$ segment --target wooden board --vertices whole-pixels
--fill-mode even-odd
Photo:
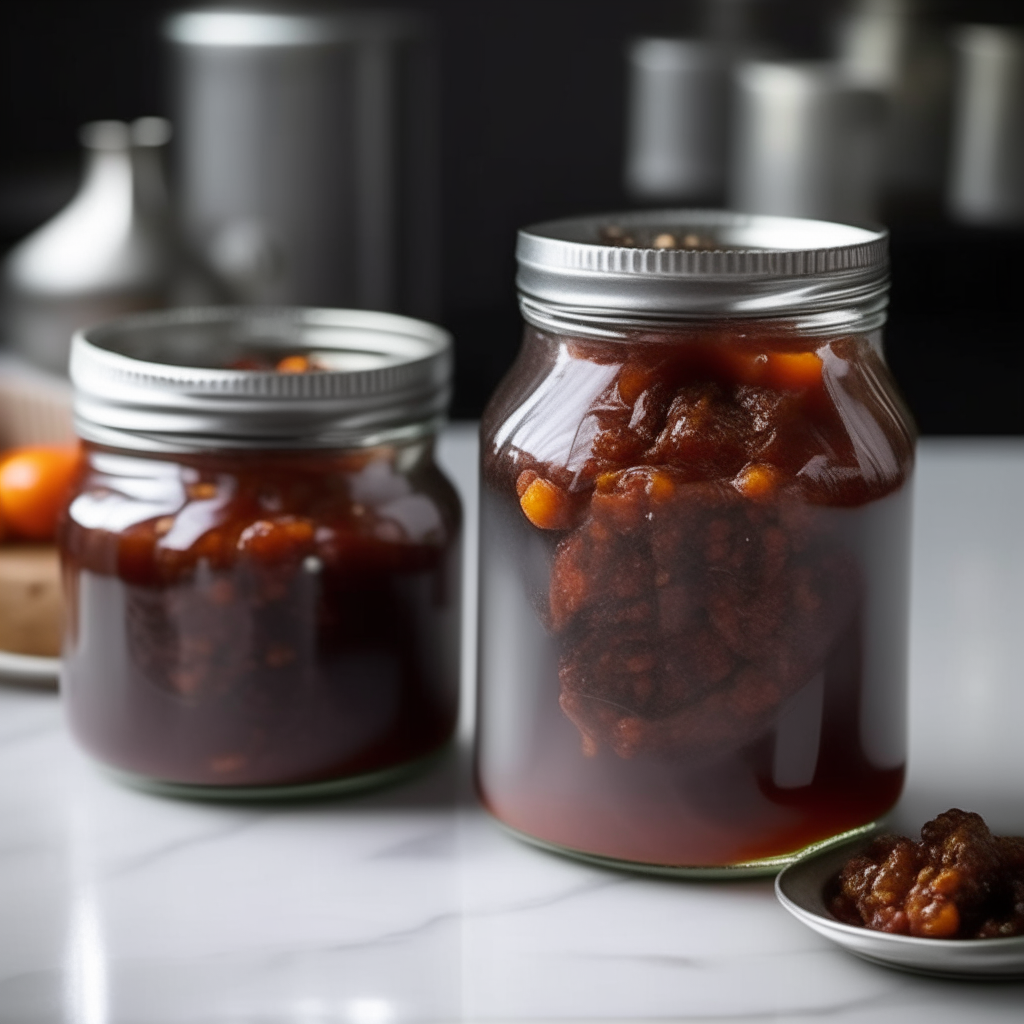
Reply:
[[[56,548],[51,545],[33,545],[9,544],[0,546],[0,650],[46,657],[55,657],[60,653],[62,622],[62,603],[59,560]]]

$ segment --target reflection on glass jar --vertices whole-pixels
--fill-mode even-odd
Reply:
[[[353,332],[343,322],[314,340],[297,312],[298,340],[266,357],[269,340],[247,351],[222,350],[222,361],[243,370],[190,370],[200,381],[221,380],[262,395],[263,419],[282,415],[301,426],[295,451],[250,438],[240,445],[246,413],[213,411],[209,389],[196,402],[220,426],[208,434],[223,447],[184,444],[189,424],[161,410],[174,429],[155,440],[141,420],[135,435],[110,427],[126,409],[109,377],[95,378],[102,356],[148,336],[146,325],[104,328],[76,342],[80,426],[86,438],[83,473],[63,531],[62,550],[70,605],[63,688],[75,737],[98,759],[131,776],[207,791],[365,782],[421,759],[446,743],[455,725],[458,675],[460,506],[453,489],[432,460],[435,419],[421,408],[384,428],[356,428],[366,446],[341,441],[352,398],[327,398],[327,427],[296,415],[296,402],[311,410],[310,390],[363,391],[363,420],[371,380],[350,387],[339,380],[354,373],[310,368],[309,347],[331,345],[323,365],[349,358]],[[177,346],[167,317],[159,344],[169,378],[183,371],[170,363]],[[153,385],[152,404],[168,403],[168,380]],[[226,313],[202,328],[217,337],[226,333]],[[302,381],[273,368],[297,369],[295,347],[304,355]],[[356,357],[365,365],[369,345],[363,335]],[[388,396],[386,381],[378,380],[382,404]],[[447,357],[447,338],[437,351]]]
[[[670,211],[624,229],[609,220],[568,222],[531,229],[520,245],[522,302],[528,325],[519,359],[490,404],[483,426],[480,702],[477,771],[482,798],[499,820],[527,836],[569,852],[669,869],[767,869],[802,848],[870,823],[895,803],[903,782],[909,523],[914,434],[878,350],[886,283],[883,238],[828,224],[851,247],[873,247],[853,298],[829,272],[809,275],[838,291],[808,310],[795,274],[749,274],[767,249],[804,248],[797,221],[708,215],[690,230]],[[753,283],[763,296],[776,281],[775,315],[741,315]],[[581,299],[566,268],[587,261],[590,292]],[[679,304],[706,302],[716,268],[717,307],[681,311]],[[680,240],[672,254],[642,241],[643,233]],[[600,270],[618,259],[601,295]]]

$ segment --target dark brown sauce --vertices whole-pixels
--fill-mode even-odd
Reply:
[[[297,453],[139,457],[87,447],[88,470],[63,531],[62,544],[70,608],[65,657],[65,697],[73,730],[88,750],[117,768],[164,781],[221,786],[287,785],[331,780],[385,769],[421,757],[444,744],[455,726],[458,675],[460,515],[457,496],[427,457],[408,473],[397,469],[398,452],[382,449],[349,455]]]
[[[481,704],[478,782],[486,805],[507,824],[557,845],[614,858],[666,865],[723,865],[783,854],[872,820],[894,804],[902,785],[907,542],[913,439],[888,386],[886,372],[864,338],[817,342],[750,327],[617,343],[561,341],[532,332],[511,381],[496,398],[483,428]]]

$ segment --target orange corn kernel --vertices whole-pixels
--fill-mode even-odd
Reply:
[[[211,482],[198,482],[187,486],[186,491],[188,498],[193,501],[208,500],[215,498],[218,492],[217,485]]]
[[[799,352],[795,353],[772,353],[768,355],[767,372],[767,381],[776,387],[790,389],[804,389],[820,385],[822,378],[822,359],[814,352]]]
[[[628,405],[633,405],[637,399],[657,378],[657,368],[646,365],[627,363],[621,369],[618,381],[618,390],[621,400]]]
[[[556,485],[538,476],[526,488],[520,497],[521,508],[528,519],[533,525],[541,529],[559,530],[567,528],[571,523],[571,507],[568,494]]]
[[[954,936],[960,928],[960,916],[956,905],[949,901],[931,905],[911,923],[911,935],[931,938],[946,938]]]
[[[287,356],[283,358],[277,363],[275,368],[278,373],[285,374],[302,374],[308,372],[311,368],[310,361],[307,356],[295,354]]]
[[[646,486],[647,495],[653,500],[660,502],[669,500],[675,494],[675,485],[670,476],[662,472],[654,472],[650,477]]]
[[[931,890],[937,893],[948,896],[953,895],[961,887],[962,883],[960,872],[954,869],[944,869],[931,882]]]
[[[740,493],[749,498],[763,498],[768,496],[777,488],[779,475],[777,470],[771,465],[760,463],[748,463],[737,475],[733,480],[733,485]]]

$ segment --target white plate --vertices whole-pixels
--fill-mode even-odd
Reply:
[[[60,671],[60,659],[17,654],[0,650],[0,683],[9,683],[55,689],[57,685]]]
[[[835,919],[826,908],[823,895],[825,885],[849,858],[867,846],[871,840],[870,835],[799,859],[777,875],[775,887],[777,897],[783,906],[799,920],[823,936],[858,956],[883,965],[917,973],[951,977],[988,979],[1024,976],[1024,936],[1000,939],[964,940],[927,939],[886,933],[844,924]]]

